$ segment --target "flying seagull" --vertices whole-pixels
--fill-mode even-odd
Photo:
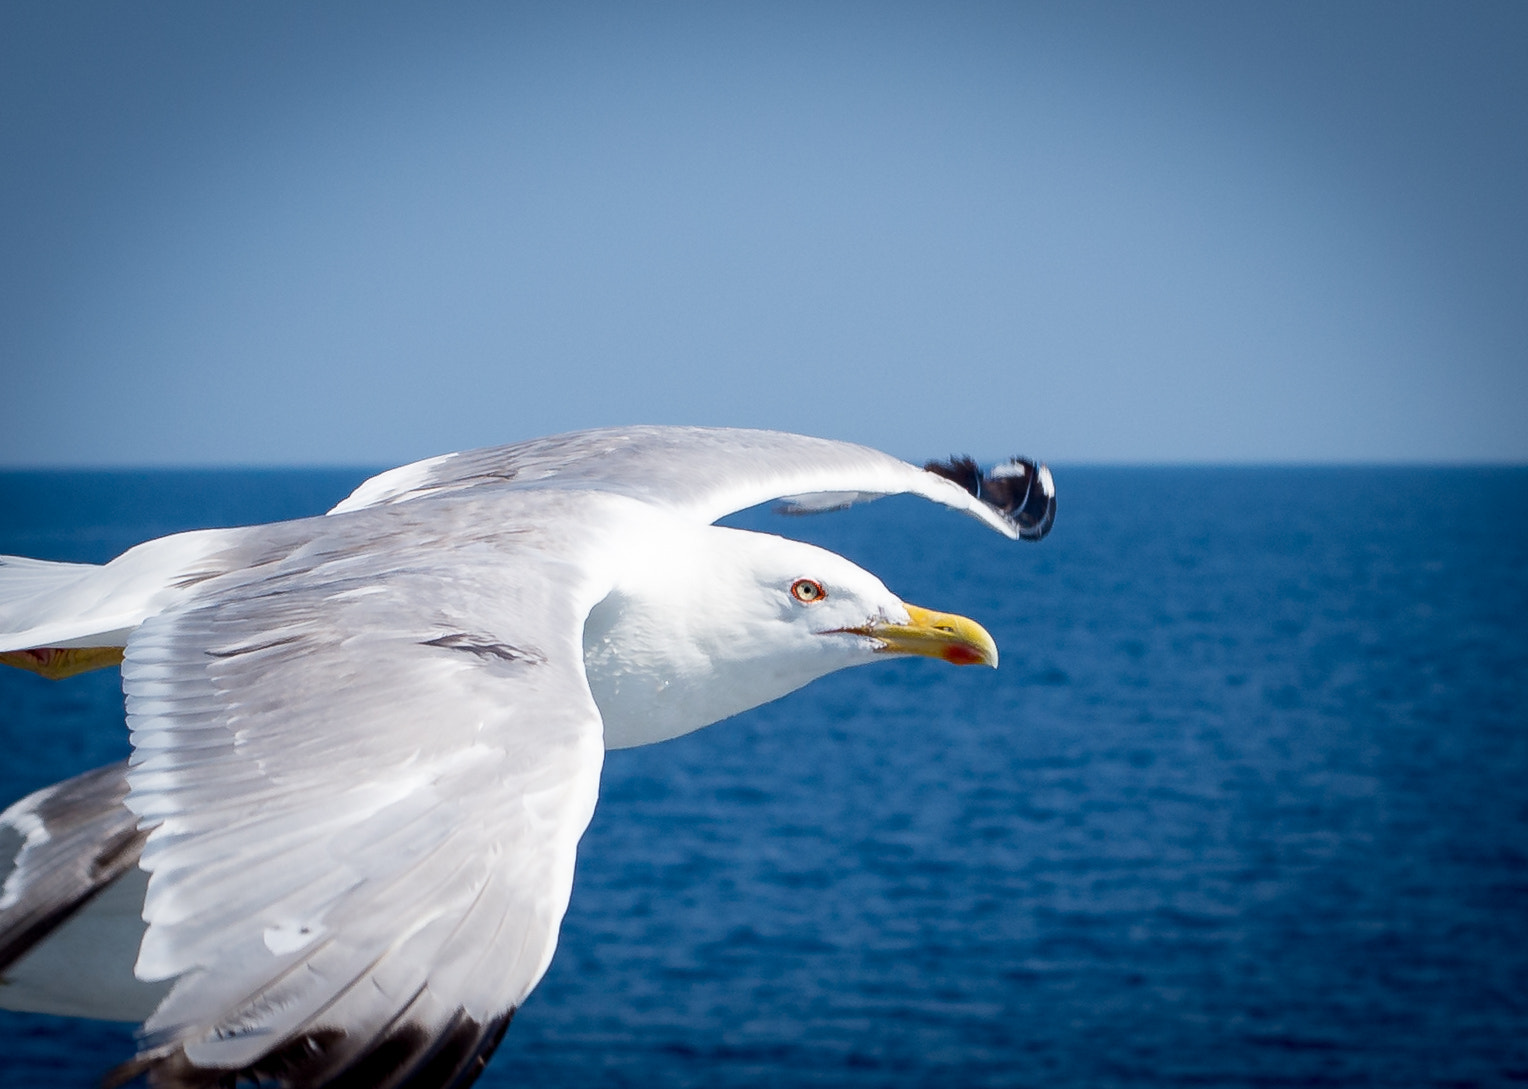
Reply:
[[[976,622],[907,604],[845,558],[798,541],[711,524],[721,516],[772,500],[801,513],[910,492],[972,515],[1012,539],[1041,539],[1055,518],[1054,484],[1045,466],[1017,458],[984,474],[966,457],[918,468],[866,447],[769,431],[644,427],[587,431],[430,459],[372,477],[325,516],[251,527],[196,531],[145,542],[102,567],[0,557],[0,661],[56,678],[120,662],[133,757],[29,795],[0,816],[0,1007],[141,1022],[139,1053],[107,1076],[110,1085],[145,1076],[150,1086],[455,1087],[470,1085],[549,962],[571,890],[576,845],[593,812],[604,751],[670,739],[779,697],[833,671],[896,654],[996,666],[994,641]]]

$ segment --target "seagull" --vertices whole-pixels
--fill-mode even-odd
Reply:
[[[428,459],[374,476],[324,516],[256,526],[195,531],[147,541],[103,566],[0,557],[0,662],[55,678],[120,664],[132,758],[35,792],[0,815],[0,1007],[140,1022],[138,1053],[106,1075],[110,1086],[141,1077],[158,1089],[240,1086],[441,1088],[471,1085],[551,959],[572,886],[576,846],[594,811],[604,751],[672,739],[784,695],[827,673],[894,655],[997,666],[996,644],[975,621],[903,603],[873,575],[838,555],[793,539],[714,525],[722,516],[767,502],[804,514],[893,494],[914,494],[971,515],[1014,540],[1043,538],[1055,519],[1055,485],[1046,466],[1018,457],[984,473],[967,457],[915,466],[864,446],[777,432],[680,427],[631,427],[585,431]]]

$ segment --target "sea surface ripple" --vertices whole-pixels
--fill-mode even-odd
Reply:
[[[1399,468],[1063,468],[1057,530],[1041,545],[1013,545],[955,514],[902,498],[812,519],[749,512],[731,523],[817,541],[864,564],[906,599],[980,619],[1003,651],[998,673],[902,660],[834,676],[779,702],[673,743],[611,754],[556,958],[479,1084],[493,1086],[1496,1086],[1528,1083],[1528,470]],[[262,521],[322,511],[365,474],[295,471],[235,473],[0,473],[0,552],[100,562],[138,540],[193,526]],[[117,677],[102,673],[55,685],[9,670],[0,676],[0,802],[127,753]],[[131,1027],[0,1012],[0,1085],[87,1086],[132,1049]]]

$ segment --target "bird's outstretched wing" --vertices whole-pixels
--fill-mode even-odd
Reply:
[[[138,975],[177,981],[144,1027],[140,1055],[118,1077],[147,1072],[151,1086],[453,1086],[472,1080],[520,1002],[546,969],[570,892],[576,845],[593,811],[603,753],[600,719],[583,675],[581,625],[590,606],[607,591],[573,521],[553,510],[571,496],[524,496],[518,529],[488,527],[471,497],[361,513],[343,522],[289,523],[252,536],[229,573],[211,577],[175,607],[146,621],[128,641],[122,674],[134,747],[127,804],[152,832],[141,857],[149,879]]]
[[[930,463],[923,470],[874,449],[853,444],[772,431],[656,426],[590,430],[438,457],[394,469],[366,481],[331,514],[466,489],[488,488],[601,490],[631,496],[707,522],[767,501],[782,500],[788,510],[803,512],[830,509],[886,495],[912,493],[965,512],[1012,538],[1039,539],[1049,531],[1055,514],[1055,490],[1047,468],[1018,457],[984,475],[968,457]]]
[[[118,763],[57,783],[21,799],[0,814],[0,871],[6,875],[0,886],[0,975],[26,953],[41,935],[52,930],[136,863],[143,836],[132,814],[121,805],[127,791],[125,765]]]

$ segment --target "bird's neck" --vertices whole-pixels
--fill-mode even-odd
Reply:
[[[725,597],[734,580],[719,576],[714,566],[737,554],[737,548],[718,548],[712,538],[745,532],[715,527],[688,527],[695,532],[664,536],[661,548],[643,555],[640,543],[633,543],[633,558],[614,589],[586,618],[583,641],[586,676],[603,720],[607,749],[635,747],[677,737],[788,694],[838,665],[767,645],[769,625],[749,624],[746,606]]]

